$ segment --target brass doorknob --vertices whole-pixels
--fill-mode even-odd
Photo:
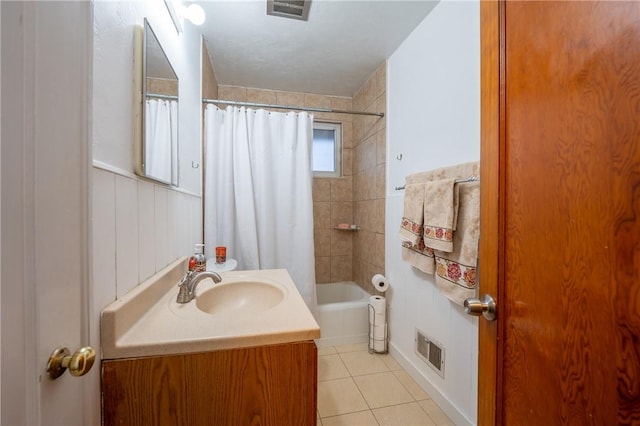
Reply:
[[[71,376],[81,376],[87,373],[94,364],[96,352],[92,347],[88,346],[79,349],[72,355],[67,347],[60,347],[54,350],[49,359],[46,370],[50,379],[55,379],[61,376],[68,367]]]

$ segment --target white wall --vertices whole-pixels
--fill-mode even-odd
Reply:
[[[201,39],[199,32],[189,23],[185,24],[185,31],[178,35],[162,0],[129,2],[97,1],[93,2],[94,20],[92,131],[93,169],[91,186],[92,196],[91,216],[92,224],[92,275],[91,344],[99,349],[99,316],[101,309],[179,257],[189,255],[195,243],[202,240],[201,168],[192,168],[192,161],[200,164],[201,116]],[[145,16],[155,32],[179,78],[179,127],[180,161],[179,189],[156,183],[134,176],[134,76],[133,69],[135,25],[143,26]]]
[[[200,164],[201,108],[201,38],[198,29],[187,22],[183,33],[178,34],[162,1],[95,1],[94,6],[94,83],[93,87],[94,109],[93,140],[93,160],[127,172],[133,172],[134,156],[133,130],[134,122],[134,81],[133,68],[134,46],[134,26],[144,26],[144,17],[148,20],[179,78],[179,161],[179,185],[181,189],[200,195],[201,180],[200,175],[201,168],[192,168],[192,160]]]
[[[92,220],[93,224],[94,291],[100,302],[109,302],[120,296],[180,256],[188,255],[202,234],[201,203],[201,168],[192,168],[192,161],[200,164],[201,116],[201,38],[197,29],[186,23],[184,33],[178,34],[163,3],[159,1],[151,2],[107,2],[99,1],[94,3],[93,107],[92,140],[94,169],[92,182],[93,196]],[[179,124],[180,164],[179,189],[142,179],[134,175],[134,86],[133,63],[135,25],[143,26],[145,16],[153,28],[179,78]]]
[[[387,79],[388,176],[386,206],[386,273],[392,285],[392,291],[388,292],[390,311],[390,349],[417,381],[427,389],[434,400],[444,409],[455,424],[476,423],[477,397],[477,319],[465,315],[463,308],[452,303],[437,291],[433,276],[422,273],[402,261],[398,233],[403,207],[402,191],[395,191],[396,186],[404,185],[406,175],[445,166],[479,160],[480,142],[480,33],[479,3],[475,1],[441,1],[388,60]],[[417,327],[445,347],[445,375],[443,380],[414,353],[414,334]],[[396,159],[402,153],[402,160]]]

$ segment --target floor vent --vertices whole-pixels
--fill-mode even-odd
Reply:
[[[423,332],[417,329],[416,330],[415,345],[416,353],[433,369],[444,379],[445,351],[442,345],[434,341]]]
[[[270,15],[301,20],[308,20],[308,18],[311,0],[267,0],[267,14]]]

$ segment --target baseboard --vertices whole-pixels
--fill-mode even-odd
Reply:
[[[318,347],[335,346],[362,343],[368,343],[368,337],[367,333],[362,335],[331,337],[316,339],[315,342]]]
[[[405,370],[422,388],[431,398],[445,413],[456,426],[465,425],[472,425],[476,424],[467,418],[440,392],[438,388],[431,383],[419,370],[393,343],[389,343],[389,352],[393,357]]]

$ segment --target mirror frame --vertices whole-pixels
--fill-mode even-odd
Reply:
[[[164,49],[148,20],[144,17],[144,26],[136,26],[135,39],[136,54],[134,56],[134,81],[135,85],[134,112],[135,128],[134,132],[135,146],[135,173],[153,181],[178,187],[179,183],[179,172],[178,147],[171,152],[171,177],[168,181],[148,174],[146,168],[147,141],[146,116],[146,101],[149,97],[147,78],[149,33],[153,37],[176,79],[176,85],[179,86],[179,79],[176,72],[168,58]],[[176,87],[177,95],[162,95],[169,99],[174,98],[179,102],[179,87]],[[179,146],[179,137],[175,144]],[[158,95],[152,98],[160,98]]]

